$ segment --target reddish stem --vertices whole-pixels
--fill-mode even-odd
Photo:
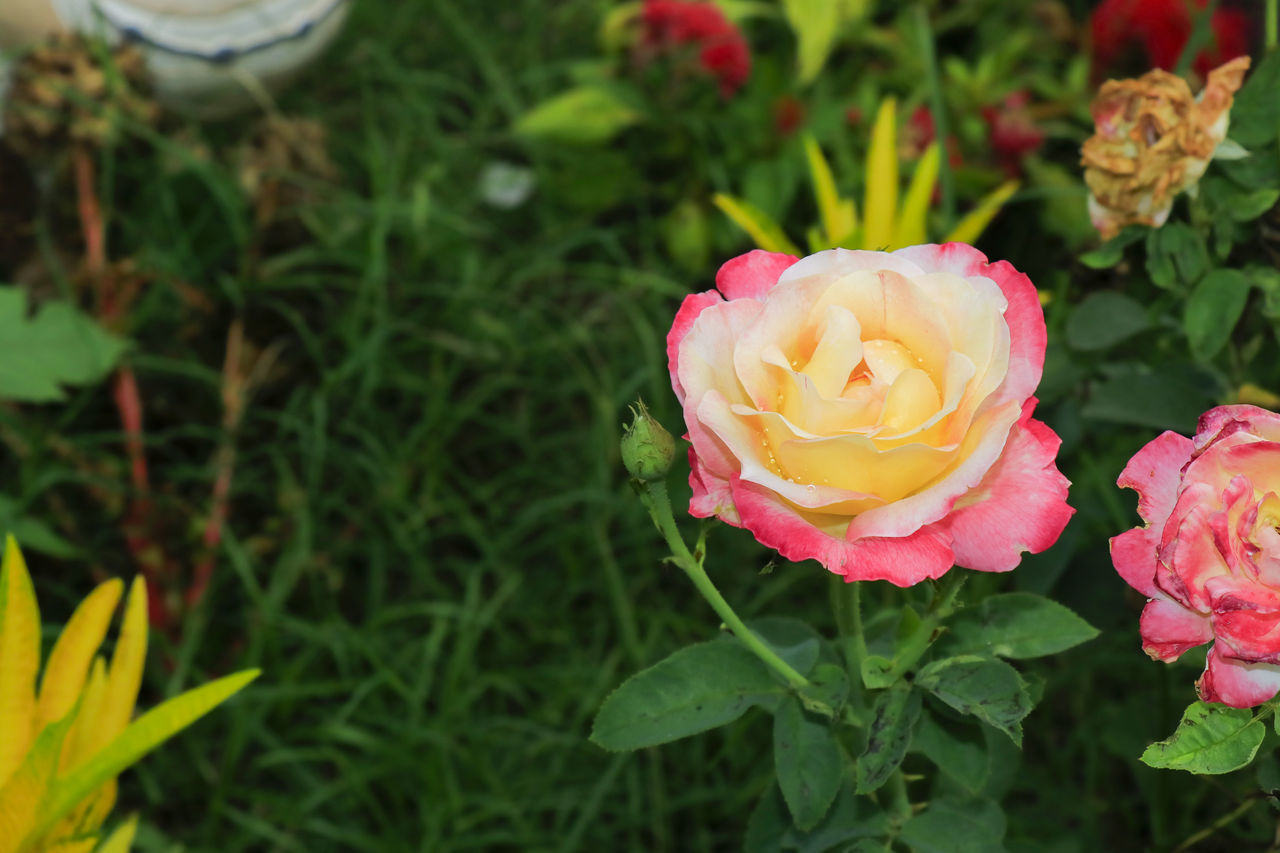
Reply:
[[[236,319],[228,329],[222,381],[223,419],[223,436],[216,453],[216,474],[212,492],[210,514],[205,526],[203,537],[205,552],[194,568],[192,581],[186,592],[185,602],[189,609],[200,603],[207,591],[216,563],[217,551],[229,509],[229,500],[236,458],[234,436],[242,418],[245,392],[245,382],[241,372],[243,343],[243,322]]]

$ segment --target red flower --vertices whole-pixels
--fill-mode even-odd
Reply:
[[[713,3],[702,0],[645,0],[642,16],[642,45],[653,53],[669,52],[686,47],[697,47],[700,68],[718,81],[721,93],[726,97],[733,95],[749,76],[751,64],[749,49],[741,33]]]
[[[796,97],[789,95],[783,95],[776,100],[773,106],[775,128],[781,136],[789,136],[796,132],[804,123],[806,116],[806,108],[804,103]]]
[[[1044,142],[1044,134],[1036,127],[1026,109],[1030,98],[1026,91],[1017,91],[1007,96],[1000,107],[990,106],[982,108],[982,115],[988,126],[992,147],[1001,166],[1009,176],[1017,176],[1020,172],[1020,165],[1023,158],[1037,149]]]
[[[1167,70],[1173,69],[1191,34],[1194,10],[1205,6],[1208,0],[1103,0],[1092,13],[1091,24],[1095,73],[1107,68],[1130,45],[1136,43],[1143,48],[1151,65]],[[1223,62],[1249,53],[1249,17],[1239,9],[1216,9],[1210,21],[1215,43],[1195,57],[1193,69],[1202,76]]]

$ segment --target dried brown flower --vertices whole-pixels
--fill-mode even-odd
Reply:
[[[1128,224],[1161,225],[1166,220],[1176,195],[1194,185],[1202,175],[1218,144],[1226,137],[1233,96],[1240,87],[1251,60],[1241,56],[1210,72],[1205,88],[1196,99],[1185,80],[1162,70],[1153,70],[1136,79],[1112,80],[1104,83],[1090,108],[1095,120],[1095,135],[1085,141],[1082,151],[1085,181],[1091,192],[1089,203],[1091,219],[1106,240]]]

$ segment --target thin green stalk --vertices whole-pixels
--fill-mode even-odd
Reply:
[[[1175,68],[1175,73],[1182,77],[1188,72],[1195,56],[1210,43],[1213,37],[1213,31],[1211,25],[1211,19],[1218,4],[1217,0],[1211,0],[1194,16],[1192,31],[1180,55]]]
[[[935,135],[939,145],[939,180],[943,220],[942,233],[950,233],[955,224],[956,214],[956,204],[954,184],[947,151],[949,129],[941,80],[936,61],[936,47],[927,9],[924,3],[916,5],[917,29],[920,38],[919,49],[925,65],[925,75],[928,82],[930,109],[934,123]]]
[[[858,673],[861,662],[867,655],[866,641],[862,622],[861,599],[862,582],[847,582],[840,576],[832,574],[832,605],[842,648],[851,673]]]
[[[783,677],[792,688],[808,687],[810,682],[781,658],[749,629],[719,592],[700,563],[689,550],[675,523],[665,482],[659,480],[644,484],[648,495],[650,513],[671,550],[674,562],[690,577],[696,587],[730,631],[759,658]]]
[[[1266,24],[1265,37],[1265,46],[1266,52],[1270,53],[1276,48],[1278,32],[1280,28],[1280,2],[1276,0],[1265,0],[1265,20]]]

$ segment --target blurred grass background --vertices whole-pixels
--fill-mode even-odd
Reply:
[[[257,348],[279,347],[277,366],[251,400],[239,437],[231,513],[211,592],[171,642],[157,636],[141,705],[238,667],[259,666],[265,675],[247,692],[123,777],[120,811],[141,810],[140,851],[738,850],[751,809],[771,776],[769,723],[755,716],[725,730],[633,755],[608,755],[585,740],[602,698],[629,674],[716,630],[714,617],[664,555],[620,468],[615,444],[627,405],[639,394],[674,432],[680,422],[666,374],[664,336],[680,298],[710,285],[718,257],[696,274],[675,267],[663,247],[664,175],[617,170],[617,163],[662,162],[640,134],[605,153],[529,151],[509,135],[513,118],[563,85],[574,57],[593,53],[603,2],[360,0],[339,43],[281,101],[281,110],[324,123],[335,179],[301,183],[309,199],[287,236],[262,237],[231,165],[202,153],[200,141],[154,134],[104,167],[114,245],[140,247],[135,260],[155,277],[133,314],[131,357],[147,410],[148,455],[174,515],[206,498],[220,415],[219,374],[226,323],[239,317]],[[1133,524],[1132,497],[1115,492],[1114,474],[1148,434],[1093,426],[1085,436],[1068,398],[1044,412],[1076,454],[1064,461],[1080,516],[1061,547],[1010,576],[976,580],[988,589],[1022,587],[1057,596],[1106,630],[1102,639],[1035,668],[1049,684],[1044,702],[1028,721],[1025,758],[1006,757],[991,790],[1007,793],[1014,850],[1132,850],[1168,846],[1235,802],[1236,793],[1138,767],[1140,748],[1171,731],[1196,667],[1153,668],[1138,651],[1134,608],[1108,561],[1104,536]],[[119,426],[106,386],[76,394],[66,406],[7,409],[0,416],[10,449],[0,471],[24,507],[64,519],[84,557],[31,557],[51,632],[99,574],[133,574],[116,517],[84,492],[122,479]],[[830,631],[827,576],[815,564],[774,566],[748,536],[720,527],[710,537],[712,575],[742,614],[796,614]],[[1000,222],[984,247],[1053,287],[1070,263],[1063,247],[1028,244],[1028,216]],[[510,211],[486,205],[478,186],[488,164],[526,162],[538,180],[531,201]],[[37,239],[66,219],[69,200],[47,199],[37,218]],[[232,145],[245,128],[233,121],[203,129],[209,145]],[[581,193],[620,193],[604,214]],[[672,478],[678,506],[687,492],[679,464]],[[747,248],[726,224],[719,242]]]

